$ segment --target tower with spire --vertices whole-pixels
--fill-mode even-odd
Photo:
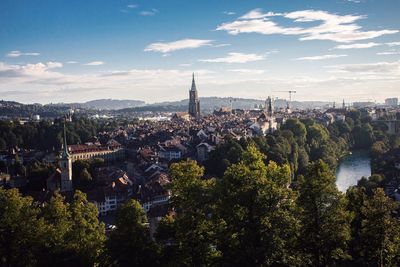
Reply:
[[[71,191],[73,190],[72,179],[72,161],[70,155],[68,151],[68,148],[66,136],[66,132],[65,123],[64,124],[63,149],[61,157],[59,161],[59,165],[61,172],[61,178],[60,191],[63,192]]]
[[[272,99],[269,95],[265,102],[265,106],[264,111],[269,117],[272,117],[274,112],[274,104]]]
[[[193,118],[198,119],[200,118],[200,102],[198,98],[198,95],[195,83],[194,72],[192,75],[192,83],[191,88],[189,92],[189,113]]]

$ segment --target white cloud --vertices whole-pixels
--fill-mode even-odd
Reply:
[[[240,17],[240,19],[257,19],[276,16],[280,16],[283,14],[279,13],[276,13],[272,12],[262,13],[262,10],[260,9],[256,9],[252,10],[246,14]]]
[[[45,71],[56,68],[60,68],[63,67],[63,64],[59,62],[55,62],[51,61],[50,62],[44,63],[41,62],[33,64],[17,65],[10,65],[3,62],[0,62],[0,71],[17,70],[31,71],[35,72],[37,71],[42,72],[40,71]]]
[[[230,11],[224,11],[223,14],[228,15],[234,15],[237,13]]]
[[[213,46],[215,47],[224,47],[229,46],[232,44],[224,43],[222,44],[217,44]]]
[[[296,60],[313,61],[323,60],[330,59],[345,57],[348,55],[327,54],[329,55],[312,56],[308,57],[302,57],[296,58]]]
[[[141,11],[139,14],[143,16],[153,16],[157,14],[158,12],[158,10],[153,8],[154,9],[149,10]]]
[[[68,102],[83,101],[98,98],[115,98],[115,95],[120,95],[127,99],[143,99],[151,102],[169,99],[181,99],[187,97],[187,89],[190,85],[192,72],[196,72],[196,78],[202,82],[214,80],[212,77],[213,72],[202,69],[136,69],[93,73],[91,74],[64,74],[56,71],[54,64],[50,64],[50,70],[47,66],[47,63],[41,63],[29,65],[9,65],[4,63],[0,63],[0,95],[4,95],[6,98],[26,102]]]
[[[67,61],[66,64],[76,64],[80,62],[74,61]]]
[[[257,69],[231,69],[227,71],[241,74],[262,74],[266,71],[258,69]]]
[[[242,33],[256,33],[268,35],[271,34],[297,34],[303,29],[299,28],[284,28],[279,26],[275,23],[267,19],[247,19],[245,20],[237,20],[233,22],[229,23],[225,23],[219,26],[216,30],[226,30],[229,34],[236,35]],[[250,16],[255,16],[254,14],[250,14]]]
[[[102,61],[91,61],[93,62],[89,62],[82,65],[89,66],[96,66],[103,65],[106,63]]]
[[[242,71],[226,71],[214,72],[204,69],[137,69],[102,72],[87,74],[65,74],[58,72],[60,64],[53,64],[43,63],[20,65],[10,65],[0,62],[0,94],[6,99],[32,103],[33,102],[47,103],[52,102],[80,102],[97,98],[113,98],[117,95],[123,96],[124,99],[142,99],[149,102],[169,100],[180,100],[188,97],[187,91],[190,86],[191,74],[195,72],[200,96],[230,96],[235,97],[258,98],[266,93],[266,88],[274,88],[274,90],[289,90],[297,87],[296,100],[335,100],[345,94],[347,101],[355,101],[368,95],[373,95],[378,99],[382,100],[386,97],[397,94],[400,79],[398,62],[386,63],[390,65],[380,70],[373,71],[366,69],[373,74],[365,73],[365,68],[358,67],[357,73],[348,66],[335,67],[339,69],[346,69],[339,75],[334,75],[327,77],[294,76],[288,73],[281,75],[259,75],[247,74],[245,69],[236,69]]]
[[[40,54],[41,53],[33,52],[23,52],[16,50],[12,51],[11,51],[5,55],[7,56],[5,57],[12,57],[29,56],[39,56]]]
[[[273,34],[294,35],[299,36],[299,40],[327,40],[344,43],[375,38],[384,35],[398,33],[398,30],[392,30],[362,31],[362,27],[354,22],[366,18],[366,16],[354,15],[336,15],[325,11],[315,10],[305,10],[292,12],[283,14],[270,12],[264,13],[258,8],[249,12],[235,21],[222,24],[218,26],[216,30],[221,30],[226,31],[230,34],[235,35],[242,33],[257,33],[267,35]],[[280,16],[291,20],[297,27],[290,27],[282,26],[271,20],[274,16]],[[318,25],[305,27],[304,22],[321,22]]]
[[[389,42],[391,43],[387,43],[385,44],[392,47],[393,46],[400,46],[400,42]]]
[[[398,51],[388,51],[384,52],[378,52],[377,55],[400,55],[400,52]]]
[[[199,47],[211,45],[212,40],[190,39],[181,39],[183,40],[179,40],[171,42],[161,42],[149,44],[144,50],[145,51],[159,52],[166,53],[172,52],[177,50],[188,49],[198,48]]]
[[[125,9],[120,9],[120,12],[125,13],[131,13],[131,10],[134,9],[138,8],[138,5],[136,4],[128,4]]]
[[[15,79],[27,82],[28,85],[30,82],[38,79],[45,80],[56,78],[63,76],[53,70],[55,69],[63,67],[63,64],[59,62],[51,62],[43,63],[41,62],[33,64],[17,65],[11,65],[1,62],[0,63],[0,79],[3,83],[8,79],[15,80]]]
[[[360,49],[369,48],[381,45],[382,44],[371,42],[367,43],[356,43],[352,44],[338,45],[335,47],[333,48],[338,49]]]
[[[60,68],[63,67],[63,64],[59,62],[47,62],[46,67],[48,69]]]
[[[200,59],[199,61],[203,62],[218,63],[244,63],[262,60],[266,59],[264,55],[254,54],[247,54],[234,52],[230,52],[226,57],[215,58],[211,59]]]
[[[342,65],[328,66],[328,68],[332,68],[334,70],[338,72],[346,73],[350,73],[367,74],[380,75],[382,78],[382,75],[387,76],[392,76],[390,75],[399,76],[400,74],[400,61],[396,61],[392,62],[381,62],[362,64],[348,64]]]

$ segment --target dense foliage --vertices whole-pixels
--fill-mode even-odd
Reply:
[[[288,164],[294,176],[305,173],[306,169],[310,163],[320,159],[327,163],[332,170],[336,168],[339,159],[353,148],[362,149],[370,149],[374,141],[379,140],[385,135],[378,127],[373,128],[368,120],[363,117],[360,113],[352,111],[348,113],[345,121],[336,121],[327,127],[311,119],[288,119],[279,130],[268,136],[258,136],[248,140],[243,139],[238,141],[231,139],[226,142],[211,153],[209,160],[205,163],[206,173],[221,177],[229,166],[236,163],[242,158],[242,154],[244,150],[249,143],[253,143],[266,157],[266,161],[273,161],[279,164]]]
[[[84,194],[78,191],[68,203],[57,193],[44,207],[37,206],[30,197],[23,197],[15,190],[0,189],[0,258],[3,266],[91,266],[95,265],[110,266],[366,266],[398,266],[400,262],[400,222],[396,214],[398,205],[379,188],[379,179],[375,177],[349,189],[346,195],[337,190],[334,177],[328,165],[321,160],[309,163],[304,173],[293,183],[289,164],[279,165],[274,162],[265,163],[265,156],[251,143],[244,148],[239,162],[229,166],[221,178],[204,179],[204,169],[192,160],[171,164],[172,183],[170,187],[172,194],[170,213],[160,221],[154,240],[150,237],[147,219],[141,205],[135,200],[129,201],[118,210],[116,217],[116,229],[106,238],[104,227],[97,219],[97,211],[93,204],[88,203]]]
[[[56,194],[47,204],[42,207],[37,206],[30,197],[22,197],[16,189],[6,190],[0,188],[0,260],[2,266],[92,266],[97,262],[103,251],[105,238],[104,231],[104,225],[98,221],[98,212],[95,206],[87,201],[86,196],[82,192],[76,191],[69,203],[65,202],[64,198]]]
[[[43,120],[39,122],[29,122],[23,125],[18,121],[0,121],[0,150],[17,147],[28,149],[35,149],[45,151],[59,150],[62,144],[63,128],[62,120],[50,121]],[[67,138],[67,142],[70,144],[76,144],[88,142],[89,140],[99,132],[116,129],[117,123],[114,121],[99,121],[81,117],[83,118],[76,118],[71,122],[66,124]]]

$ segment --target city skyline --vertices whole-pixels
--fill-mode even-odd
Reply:
[[[272,91],[296,90],[295,100],[320,100],[341,102],[344,97],[348,102],[361,101],[374,101],[383,102],[386,97],[398,97],[400,81],[400,26],[397,18],[400,2],[392,0],[379,1],[367,0],[308,1],[295,2],[291,1],[232,1],[228,3],[223,1],[194,1],[189,2],[167,1],[91,1],[70,1],[66,3],[20,1],[1,1],[0,6],[0,92],[3,100],[13,100],[25,103],[80,102],[102,98],[143,100],[149,103],[186,99],[191,77],[194,71],[200,96],[234,97],[264,99],[269,95],[287,99],[287,94]]]

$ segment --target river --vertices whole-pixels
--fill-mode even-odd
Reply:
[[[367,150],[355,150],[351,154],[346,156],[342,158],[337,169],[336,175],[337,179],[336,182],[337,186],[340,191],[345,192],[351,185],[356,185],[358,180],[363,176],[368,177],[371,175],[371,169],[370,156]]]

